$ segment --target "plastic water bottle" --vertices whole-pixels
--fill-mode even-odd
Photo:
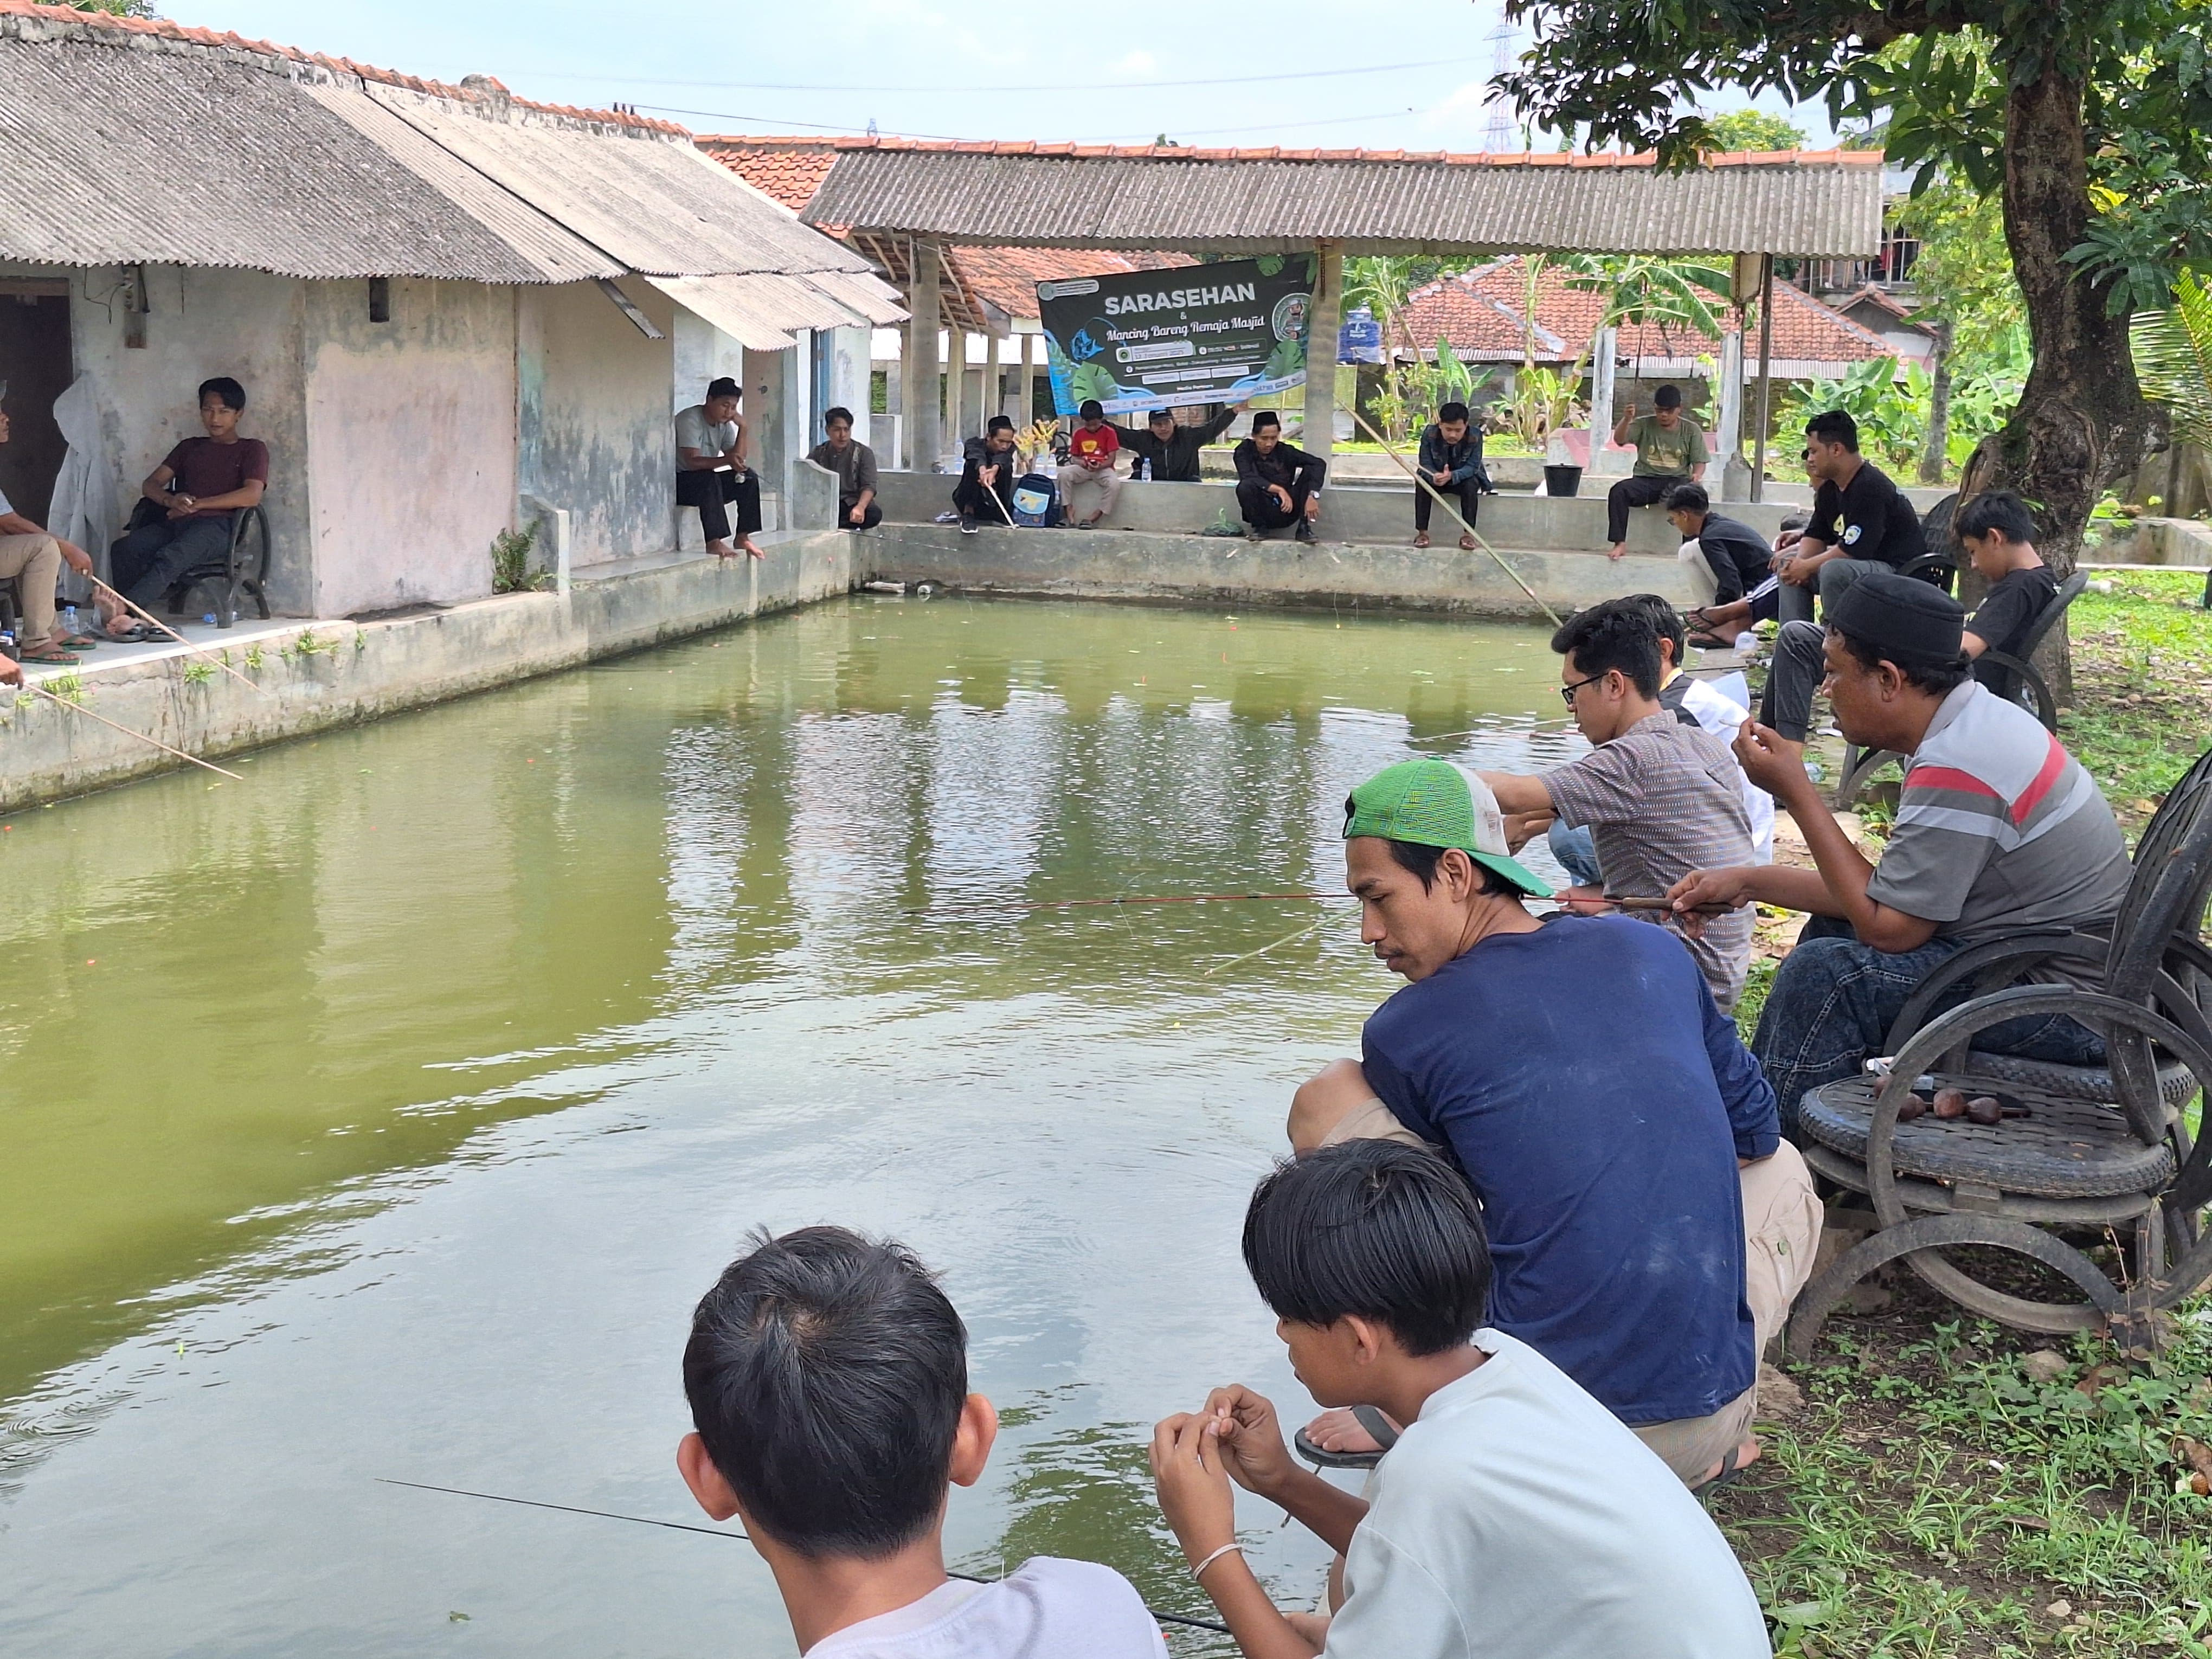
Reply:
[[[217,618],[215,613],[205,613],[203,617],[204,624],[212,626],[216,623]]]
[[[1755,650],[1759,643],[1759,637],[1754,630],[1747,629],[1740,633],[1735,640],[1735,648],[1739,653],[1748,653]]]
[[[64,619],[66,630],[70,635],[75,636],[80,632],[77,611],[73,603],[64,607]]]

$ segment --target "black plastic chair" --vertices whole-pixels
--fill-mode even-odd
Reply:
[[[228,629],[236,623],[241,592],[252,599],[262,620],[272,616],[263,589],[272,549],[265,510],[257,505],[233,511],[230,539],[223,559],[205,561],[186,571],[167,591],[165,603],[170,614],[190,614],[183,601],[195,588],[211,586],[217,601],[214,612],[219,627]]]
[[[2174,1306],[2212,1279],[2212,1236],[2199,1230],[2197,1214],[2212,1195],[2212,1140],[2193,1139],[2180,1109],[2212,1079],[2212,1024],[2206,1020],[2212,957],[2199,937],[2212,881],[2212,752],[2178,784],[2139,843],[2127,897],[2109,933],[2025,931],[1962,950],[1928,977],[1888,1034],[1893,1060],[1886,1079],[1852,1079],[1808,1091],[1798,1115],[1808,1165],[1833,1182],[1867,1196],[1880,1227],[1805,1291],[1790,1328],[1790,1351],[1808,1358],[1830,1310],[1859,1279],[1901,1256],[1924,1281],[1968,1310],[2021,1329],[2050,1334],[2107,1328],[2129,1347],[2157,1344],[2156,1314]],[[2105,1037],[2106,1066],[2069,1067],[1974,1050],[1973,1036],[2012,1018],[2054,1014],[2078,1019]],[[1964,1245],[1991,1246],[2027,1256],[2058,1272],[2082,1292],[2080,1302],[2033,1301],[1972,1278],[1943,1252]],[[1898,1110],[1923,1073],[1946,1086],[2027,1107],[2029,1115],[1991,1126],[1926,1115],[1900,1124]],[[2131,1229],[2135,1262],[2120,1283],[2052,1229]],[[2017,981],[2063,962],[2100,975],[2096,992]],[[1946,1013],[1934,1011],[1971,984],[1981,993]]]
[[[1978,672],[1985,666],[1999,670],[1991,690],[1996,695],[2018,703],[2034,714],[2048,731],[2056,732],[2058,713],[2054,694],[2032,659],[2062,617],[2087,588],[2087,574],[2077,571],[2060,584],[2052,599],[2033,621],[2017,654],[1986,651],[1976,662]],[[1900,758],[1890,750],[1863,751],[1847,743],[1842,762],[1842,774],[1832,797],[1836,806],[1852,805],[1881,767]]]

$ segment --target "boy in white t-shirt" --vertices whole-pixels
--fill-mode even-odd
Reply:
[[[775,1577],[802,1653],[819,1659],[1166,1659],[1161,1632],[1131,1584],[1105,1565],[1039,1557],[994,1583],[953,1578],[943,1565],[942,1532],[951,1485],[971,1486],[982,1474],[998,1426],[990,1401],[968,1391],[964,1326],[928,1273],[901,1245],[823,1225],[757,1241],[698,1304],[683,1364],[696,1429],[678,1446],[678,1468],[701,1507],[717,1522],[737,1516]]]
[[[1164,1515],[1249,1659],[1555,1659],[1566,1655],[1636,1655],[1638,1659],[1765,1659],[1771,1650],[1759,1606],[1725,1540],[1680,1480],[1630,1430],[1528,1346],[1481,1324],[1491,1269],[1480,1212],[1468,1183],[1432,1152],[1393,1142],[1354,1139],[1281,1164],[1259,1184],[1246,1216],[1243,1253],[1260,1294],[1276,1315],[1298,1380],[1322,1406],[1373,1405],[1408,1426],[1377,1466],[1367,1499],[1335,1486],[1291,1460],[1272,1404],[1240,1385],[1214,1390],[1202,1412],[1170,1417],[1157,1427],[1151,1458]],[[1231,1477],[1344,1553],[1344,1599],[1333,1618],[1279,1612],[1235,1542]]]

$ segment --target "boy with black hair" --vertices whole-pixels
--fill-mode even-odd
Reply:
[[[1887,475],[1860,456],[1856,422],[1844,410],[1827,410],[1814,416],[1807,422],[1804,459],[1808,478],[1817,485],[1811,520],[1789,558],[1778,561],[1779,616],[1783,620],[1811,620],[1816,592],[1824,608],[1870,569],[1900,569],[1928,550],[1918,514]]]
[[[1661,502],[1676,532],[1684,538],[1680,554],[1683,562],[1701,564],[1713,585],[1708,605],[1727,605],[1744,597],[1770,574],[1773,551],[1764,537],[1747,525],[1711,510],[1709,495],[1701,483],[1686,483],[1673,486]]]
[[[240,436],[237,428],[247,400],[238,380],[225,376],[209,379],[198,388],[198,410],[205,436],[182,440],[142,483],[141,497],[161,512],[120,537],[110,548],[111,586],[135,604],[150,611],[185,571],[227,558],[234,514],[262,502],[270,476],[270,453],[262,441]],[[109,637],[125,640],[167,639],[118,609],[105,623]]]
[[[1282,441],[1279,415],[1269,410],[1253,415],[1250,435],[1238,444],[1232,454],[1237,478],[1237,496],[1249,541],[1258,542],[1270,531],[1295,524],[1295,540],[1310,544],[1316,540],[1313,526],[1320,510],[1320,495],[1328,463]]]
[[[1418,443],[1417,466],[1425,481],[1454,506],[1469,527],[1475,524],[1481,494],[1495,493],[1483,462],[1483,438],[1464,403],[1452,400],[1439,406],[1436,421],[1424,428]],[[1429,489],[1416,483],[1414,495],[1415,548],[1430,547],[1429,525],[1435,498]],[[1476,544],[1472,534],[1462,533],[1458,541],[1462,550],[1474,551]]]
[[[959,515],[960,533],[975,534],[980,519],[1004,527],[1012,525],[1012,495],[1018,462],[1013,422],[1007,416],[991,416],[982,437],[965,440],[963,471],[953,492],[953,507]]]
[[[1078,424],[1069,435],[1067,461],[1058,469],[1057,480],[1069,524],[1086,527],[1095,526],[1114,507],[1124,479],[1115,469],[1120,444],[1118,429],[1104,421],[1103,405],[1097,399],[1086,399],[1079,405]],[[1099,504],[1085,516],[1077,507],[1079,495],[1086,497],[1095,490]]]
[[[1661,704],[1658,630],[1639,601],[1616,599],[1577,612],[1555,633],[1551,644],[1562,657],[1562,693],[1578,729],[1594,747],[1589,754],[1540,776],[1485,772],[1482,779],[1522,835],[1557,823],[1591,829],[1602,885],[1571,887],[1557,896],[1600,910],[1609,896],[1660,900],[1682,875],[1715,862],[1708,849],[1726,849],[1729,862],[1753,863],[1753,849],[1741,774],[1725,743]],[[1753,938],[1748,915],[1723,918],[1686,942],[1722,1010],[1733,1007],[1747,973]],[[1663,909],[1637,914],[1662,921]]]
[[[1638,417],[1635,403],[1631,400],[1611,434],[1613,444],[1634,446],[1638,453],[1631,477],[1614,483],[1607,493],[1608,557],[1617,561],[1625,556],[1629,510],[1662,501],[1674,483],[1700,479],[1710,458],[1702,430],[1682,413],[1682,398],[1679,386],[1662,384],[1654,393],[1655,413]]]
[[[1749,726],[1735,745],[1745,773],[1791,813],[1818,867],[1742,866],[1690,872],[1668,893],[1689,930],[1719,906],[1746,914],[1753,901],[1808,912],[1811,919],[1777,972],[1752,1043],[1792,1131],[1807,1091],[1857,1074],[1928,972],[1963,947],[2012,929],[2094,932],[2118,910],[2130,878],[2127,852],[2109,805],[2094,781],[2035,717],[1973,681],[1962,648],[1963,607],[1937,587],[1880,568],[1860,577],[1834,599],[1823,642],[1827,691],[1838,727],[1853,744],[1906,756],[1898,809],[1879,864],[1870,864],[1836,821],[1802,768],[1801,747],[1767,726]],[[2075,1066],[2102,1063],[2102,1041],[2069,1018],[2014,1019],[1975,1036],[1977,1048]],[[2052,970],[2089,989],[2100,970],[2058,960]]]
[[[1973,497],[1959,510],[1953,525],[1976,570],[1990,585],[1980,604],[1963,624],[1960,649],[1970,662],[1994,651],[2017,657],[2032,627],[2056,597],[2057,581],[2034,546],[2033,518],[2021,498],[2008,491],[1990,491]],[[1825,629],[1810,622],[1793,621],[1782,625],[1761,703],[1760,720],[1791,744],[1802,744],[1808,738],[1814,696],[1826,676]],[[1975,678],[1993,690],[2002,689],[2003,677],[1993,665],[1974,669]]]
[[[1291,1460],[1272,1402],[1239,1384],[1213,1390],[1201,1412],[1170,1417],[1158,1426],[1150,1454],[1162,1512],[1249,1659],[1554,1659],[1568,1654],[1636,1655],[1641,1659],[1765,1659],[1771,1650],[1757,1600],[1719,1530],[1683,1487],[1613,1416],[1534,1348],[1485,1323],[1491,1275],[1482,1218],[1465,1182],[1429,1152],[1368,1139],[1340,1144],[1278,1166],[1255,1190],[1243,1231],[1243,1258],[1305,1389],[1322,1405],[1371,1404],[1406,1425],[1401,1451],[1382,1460],[1365,1499],[1332,1485]],[[1278,1612],[1236,1544],[1231,1480],[1293,1516],[1345,1555],[1344,1598],[1331,1620]]]
[[[826,441],[809,453],[807,460],[836,475],[838,481],[838,528],[854,531],[873,528],[881,522],[882,512],[876,501],[878,482],[877,460],[871,447],[854,440],[854,416],[848,408],[833,405],[823,416]]]
[[[695,1428],[678,1445],[678,1468],[701,1507],[718,1522],[736,1516],[775,1576],[800,1650],[815,1659],[1166,1659],[1158,1627],[1126,1579],[1097,1564],[1035,1557],[1005,1579],[986,1585],[950,1577],[943,1564],[942,1534],[950,1486],[971,1486],[983,1473],[998,1422],[989,1401],[968,1390],[965,1328],[929,1274],[902,1246],[818,1225],[754,1243],[698,1304],[682,1367]]]

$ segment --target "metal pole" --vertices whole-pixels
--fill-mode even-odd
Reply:
[[[1770,427],[1771,381],[1771,373],[1774,285],[1773,257],[1771,253],[1762,256],[1760,295],[1759,390],[1753,474],[1749,494],[1751,501],[1762,502],[1766,454]]]

